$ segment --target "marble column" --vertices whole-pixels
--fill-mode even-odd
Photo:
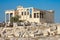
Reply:
[[[6,13],[5,15],[5,24],[6,22]]]
[[[9,24],[10,22],[10,12],[9,14]]]

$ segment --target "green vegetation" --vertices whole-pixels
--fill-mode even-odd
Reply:
[[[11,23],[16,22],[20,21],[19,20],[19,16],[17,15],[13,17],[11,17],[10,21]]]

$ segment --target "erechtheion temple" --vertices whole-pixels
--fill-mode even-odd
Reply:
[[[10,17],[13,16],[14,18],[15,15],[19,15],[20,16],[19,20],[23,20],[31,22],[44,23],[54,23],[54,11],[52,10],[42,10],[31,7],[24,8],[23,6],[18,6],[16,10],[6,10],[5,13],[5,22],[11,23],[10,22]]]

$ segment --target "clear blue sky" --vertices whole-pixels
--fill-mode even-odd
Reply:
[[[60,23],[60,0],[0,0],[0,22],[4,21],[4,15],[5,17],[4,12],[5,10],[16,9],[16,7],[20,5],[26,7],[33,7],[38,8],[44,10],[51,10],[51,9],[55,11],[55,16],[54,14],[55,20],[55,22]]]

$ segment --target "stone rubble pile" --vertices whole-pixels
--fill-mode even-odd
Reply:
[[[6,38],[9,39],[9,38],[14,38],[15,37],[16,39],[18,38],[19,40],[21,40],[21,39],[19,39],[19,38],[36,38],[36,40],[41,38],[41,37],[44,38],[45,37],[55,36],[60,34],[60,29],[59,29],[60,25],[55,25],[55,24],[42,24],[42,25],[38,25],[35,27],[35,26],[17,26],[17,27],[2,27],[0,28],[0,37],[6,39]],[[28,40],[28,39],[23,39],[23,40]],[[15,39],[12,39],[12,40],[15,40]],[[33,39],[33,40],[35,40],[35,39]],[[30,40],[30,39],[29,40]],[[32,39],[31,39],[32,40]]]

